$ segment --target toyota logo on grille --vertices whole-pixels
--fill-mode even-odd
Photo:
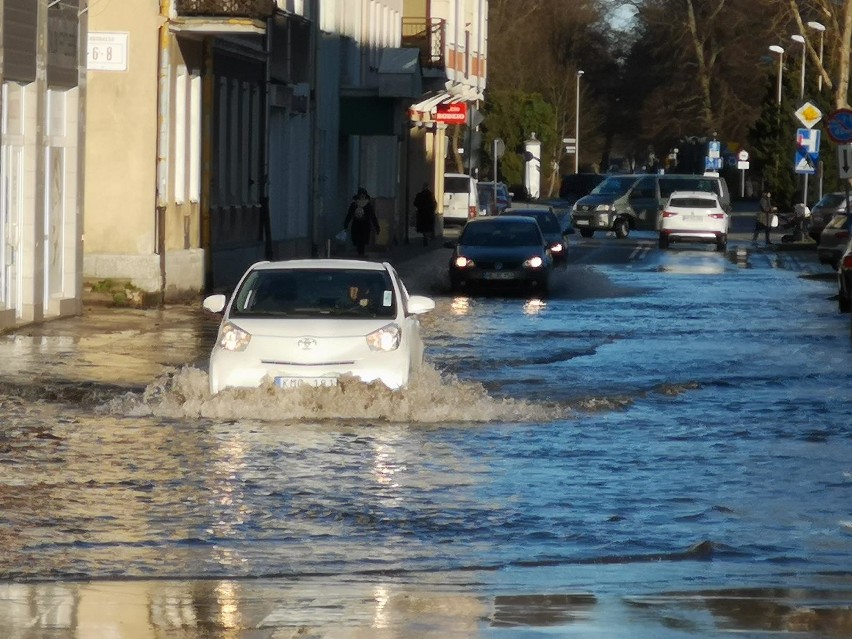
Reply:
[[[302,350],[309,350],[315,347],[317,343],[315,339],[307,337],[302,337],[297,342],[297,346]]]

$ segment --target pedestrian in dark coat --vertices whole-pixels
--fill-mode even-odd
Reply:
[[[773,204],[771,198],[771,191],[765,190],[761,198],[759,204],[759,211],[757,216],[753,233],[752,244],[756,243],[761,230],[764,232],[766,245],[771,244],[770,236],[772,216],[776,212],[777,208]]]
[[[349,229],[352,241],[359,256],[364,256],[366,246],[369,242],[371,229],[378,235],[380,229],[373,203],[366,189],[360,187],[350,203],[344,223],[344,229]]]
[[[437,208],[437,203],[433,194],[429,188],[428,183],[424,183],[421,191],[417,193],[414,199],[414,205],[416,212],[416,228],[417,232],[422,234],[423,238],[423,244],[426,245],[429,239],[434,237],[435,216]]]

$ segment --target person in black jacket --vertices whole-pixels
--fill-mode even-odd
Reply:
[[[437,207],[437,203],[433,194],[429,187],[428,183],[424,183],[421,191],[416,194],[413,202],[416,212],[416,231],[422,234],[423,246],[427,245],[429,239],[434,238],[435,232],[435,215]]]
[[[767,245],[771,243],[770,237],[772,216],[777,210],[772,201],[771,196],[771,192],[767,189],[763,194],[759,202],[759,211],[757,215],[753,232],[752,243],[756,244],[760,232],[763,231],[765,236],[765,241]]]
[[[369,242],[371,229],[378,235],[380,229],[373,202],[365,188],[359,187],[349,206],[343,227],[349,230],[351,238],[359,256],[364,256],[366,246]]]

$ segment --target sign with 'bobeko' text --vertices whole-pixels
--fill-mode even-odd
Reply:
[[[438,122],[442,122],[450,124],[465,124],[467,116],[467,104],[463,102],[458,103],[444,104],[437,104],[435,120]]]

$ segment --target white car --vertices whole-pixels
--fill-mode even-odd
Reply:
[[[208,296],[203,302],[204,309],[215,313],[224,312],[209,364],[209,388],[214,394],[227,387],[258,387],[268,378],[277,386],[287,388],[305,384],[315,386],[335,386],[341,375],[350,374],[366,382],[379,380],[392,389],[404,387],[423,361],[424,351],[418,315],[434,309],[434,300],[409,293],[391,264],[356,260],[310,259],[258,263],[251,266],[241,278],[230,300],[220,294]]]
[[[660,215],[659,244],[660,249],[667,249],[672,242],[698,242],[715,244],[717,252],[726,250],[729,224],[729,217],[721,205],[716,194],[703,191],[676,191],[671,194]]]

